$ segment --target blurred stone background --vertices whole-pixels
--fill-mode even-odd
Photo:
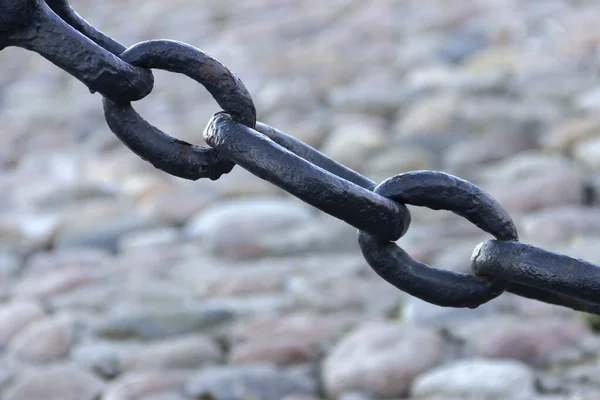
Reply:
[[[441,309],[402,294],[375,275],[360,256],[355,230],[237,168],[217,181],[190,182],[170,177],[135,156],[112,135],[103,119],[100,96],[35,54],[9,47],[0,53],[0,364],[0,398],[4,400],[194,400],[275,400],[478,399],[600,400],[600,337],[594,333],[595,322],[586,315],[506,294],[475,310]],[[224,63],[244,81],[254,99],[260,120],[299,138],[376,181],[413,169],[438,169],[473,181],[495,196],[512,214],[523,241],[598,263],[600,259],[600,82],[599,78],[600,4],[592,0],[327,0],[170,0],[71,0],[71,5],[95,26],[126,45],[154,38],[176,39],[197,46]],[[142,115],[169,134],[199,145],[208,118],[220,109],[203,88],[182,76],[156,71],[154,93],[134,105]],[[452,214],[411,207],[414,223],[399,244],[419,261],[466,272],[475,245],[489,237]]]

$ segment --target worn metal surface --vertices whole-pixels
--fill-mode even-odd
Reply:
[[[17,46],[37,53],[85,84],[92,93],[97,92],[115,101],[132,101],[141,99],[151,92],[153,85],[153,76],[148,69],[136,67],[124,61],[111,52],[91,41],[85,35],[73,28],[50,9],[43,0],[1,0],[0,7],[3,15],[0,21],[0,47]]]
[[[228,114],[218,113],[212,117],[204,133],[204,140],[221,154],[258,177],[264,179],[319,209],[348,223],[356,228],[368,231],[390,240],[396,240],[405,234],[410,223],[410,215],[406,207],[351,182],[341,178],[293,153],[256,131],[233,121]]]
[[[71,8],[66,0],[46,0],[47,5],[63,20],[68,24],[106,50],[117,56],[127,49],[125,46],[101,32],[91,25]]]
[[[503,290],[502,282],[484,280],[474,276],[431,267],[415,260],[397,245],[377,236],[361,231],[359,237],[359,243],[364,257],[376,273],[397,288],[431,303],[443,306],[462,307],[476,307],[501,294]],[[511,218],[497,202],[480,188],[467,181],[441,172],[431,171],[415,171],[389,178],[374,189],[375,192],[399,203],[451,211],[465,218],[500,240],[516,240],[518,236]]]
[[[256,130],[262,133],[278,144],[309,162],[326,170],[339,177],[349,181],[368,190],[374,190],[376,183],[330,158],[317,150],[295,138],[290,136],[275,128],[257,121]]]
[[[129,102],[117,102],[104,98],[103,104],[106,120],[112,132],[135,153],[142,158],[152,163],[155,167],[175,176],[193,180],[205,177],[215,180],[223,174],[230,172],[234,166],[232,162],[219,156],[215,150],[193,145],[170,136],[150,124],[137,113]],[[243,83],[222,64],[195,47],[180,42],[165,40],[154,40],[139,43],[123,52],[120,57],[132,65],[147,68],[155,68],[186,75],[206,88],[218,104],[236,120],[252,128],[256,126],[256,111],[251,97]]]
[[[366,261],[378,275],[397,288],[431,303],[451,307],[476,307],[497,297],[504,291],[590,313],[600,314],[600,266],[519,242],[513,221],[497,201],[478,187],[460,178],[436,171],[414,171],[390,178],[378,185],[293,137],[257,121],[253,101],[243,83],[222,64],[191,45],[167,40],[151,40],[127,48],[89,24],[71,8],[66,0],[0,0],[0,50],[8,46],[20,47],[37,53],[85,84],[92,91],[102,93],[105,116],[109,127],[129,149],[156,167],[174,176],[194,180],[202,178],[217,179],[237,165],[321,210],[359,229],[358,242]],[[152,67],[187,75],[205,87],[223,110],[212,117],[203,133],[209,148],[194,145],[172,137],[145,121],[129,103],[149,95],[153,86]],[[472,274],[462,274],[429,266],[413,259],[395,243],[409,229],[411,218],[407,204],[451,211],[467,219],[496,238],[477,245],[472,257]]]
[[[600,266],[583,260],[548,251],[538,247],[516,241],[506,241],[490,240],[480,244],[472,254],[472,268],[477,275],[497,277],[506,281],[511,291],[523,296],[537,299],[554,304],[565,304],[568,300],[570,308],[596,313],[600,313]]]

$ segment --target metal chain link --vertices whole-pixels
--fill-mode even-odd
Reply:
[[[439,306],[475,308],[507,291],[521,296],[600,315],[600,266],[595,264],[520,242],[512,219],[499,203],[479,187],[458,177],[437,171],[414,171],[392,177],[379,184],[340,164],[303,142],[257,120],[253,101],[244,84],[223,64],[191,45],[171,40],[153,40],[140,43],[128,48],[97,30],[71,9],[66,0],[0,0],[0,49],[14,46],[34,51],[85,84],[92,93],[99,92],[103,97],[104,115],[110,130],[134,153],[166,173],[189,180],[204,178],[215,180],[228,173],[237,165],[326,213],[344,221],[359,230],[358,243],[369,266],[388,283],[409,294]],[[153,88],[152,67],[186,75],[206,88],[223,111],[214,114],[204,131],[204,138],[209,147],[196,146],[172,137],[147,122],[131,107],[131,102],[144,98]],[[482,243],[475,248],[471,260],[472,274],[464,274],[430,266],[416,261],[395,243],[408,231],[412,219],[406,204],[438,210],[447,210],[465,218],[496,238]]]

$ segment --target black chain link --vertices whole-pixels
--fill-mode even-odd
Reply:
[[[256,120],[256,111],[251,97],[243,83],[222,64],[195,47],[180,42],[165,40],[146,41],[128,48],[97,30],[71,9],[66,0],[0,0],[0,49],[15,46],[36,52],[85,84],[93,92],[103,95],[104,115],[111,131],[133,152],[162,171],[181,178],[195,180],[202,178],[217,179],[238,165],[260,178],[266,180],[318,209],[346,222],[359,230],[358,243],[367,262],[378,275],[399,289],[428,302],[442,306],[475,308],[507,291],[521,296],[600,315],[600,266],[519,242],[514,222],[500,204],[480,188],[460,178],[438,171],[413,171],[390,178],[379,185],[289,135]],[[183,74],[203,85],[223,110],[212,117],[203,134],[208,147],[196,146],[172,137],[147,122],[132,108],[131,103],[148,95],[153,87],[152,67]],[[452,211],[496,238],[477,245],[471,260],[473,274],[463,274],[426,265],[413,259],[395,243],[407,232],[412,218],[405,204]]]

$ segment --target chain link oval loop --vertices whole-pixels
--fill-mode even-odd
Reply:
[[[433,304],[449,307],[465,307],[474,308],[500,295],[504,288],[503,282],[494,279],[486,280],[475,276],[448,270],[435,268],[415,260],[399,246],[382,237],[361,230],[359,234],[359,244],[364,257],[375,272],[390,284],[407,293]],[[443,172],[429,171],[414,171],[389,178],[374,189],[375,192],[399,203],[426,207],[436,210],[449,210],[463,217],[500,240],[517,240],[518,236],[513,221],[499,203],[481,189],[469,182]]]
[[[111,131],[129,148],[136,154],[156,167],[172,175],[191,180],[207,177],[214,180],[232,170],[234,163],[219,156],[216,150],[191,144],[174,138],[153,126],[141,117],[129,102],[117,103],[105,98],[103,102],[105,118]],[[256,111],[251,97],[243,83],[221,63],[193,46],[176,41],[166,40],[153,40],[135,44],[119,56],[129,63],[140,67],[160,69],[183,74],[204,86],[220,106],[236,120],[251,128],[256,126]]]

